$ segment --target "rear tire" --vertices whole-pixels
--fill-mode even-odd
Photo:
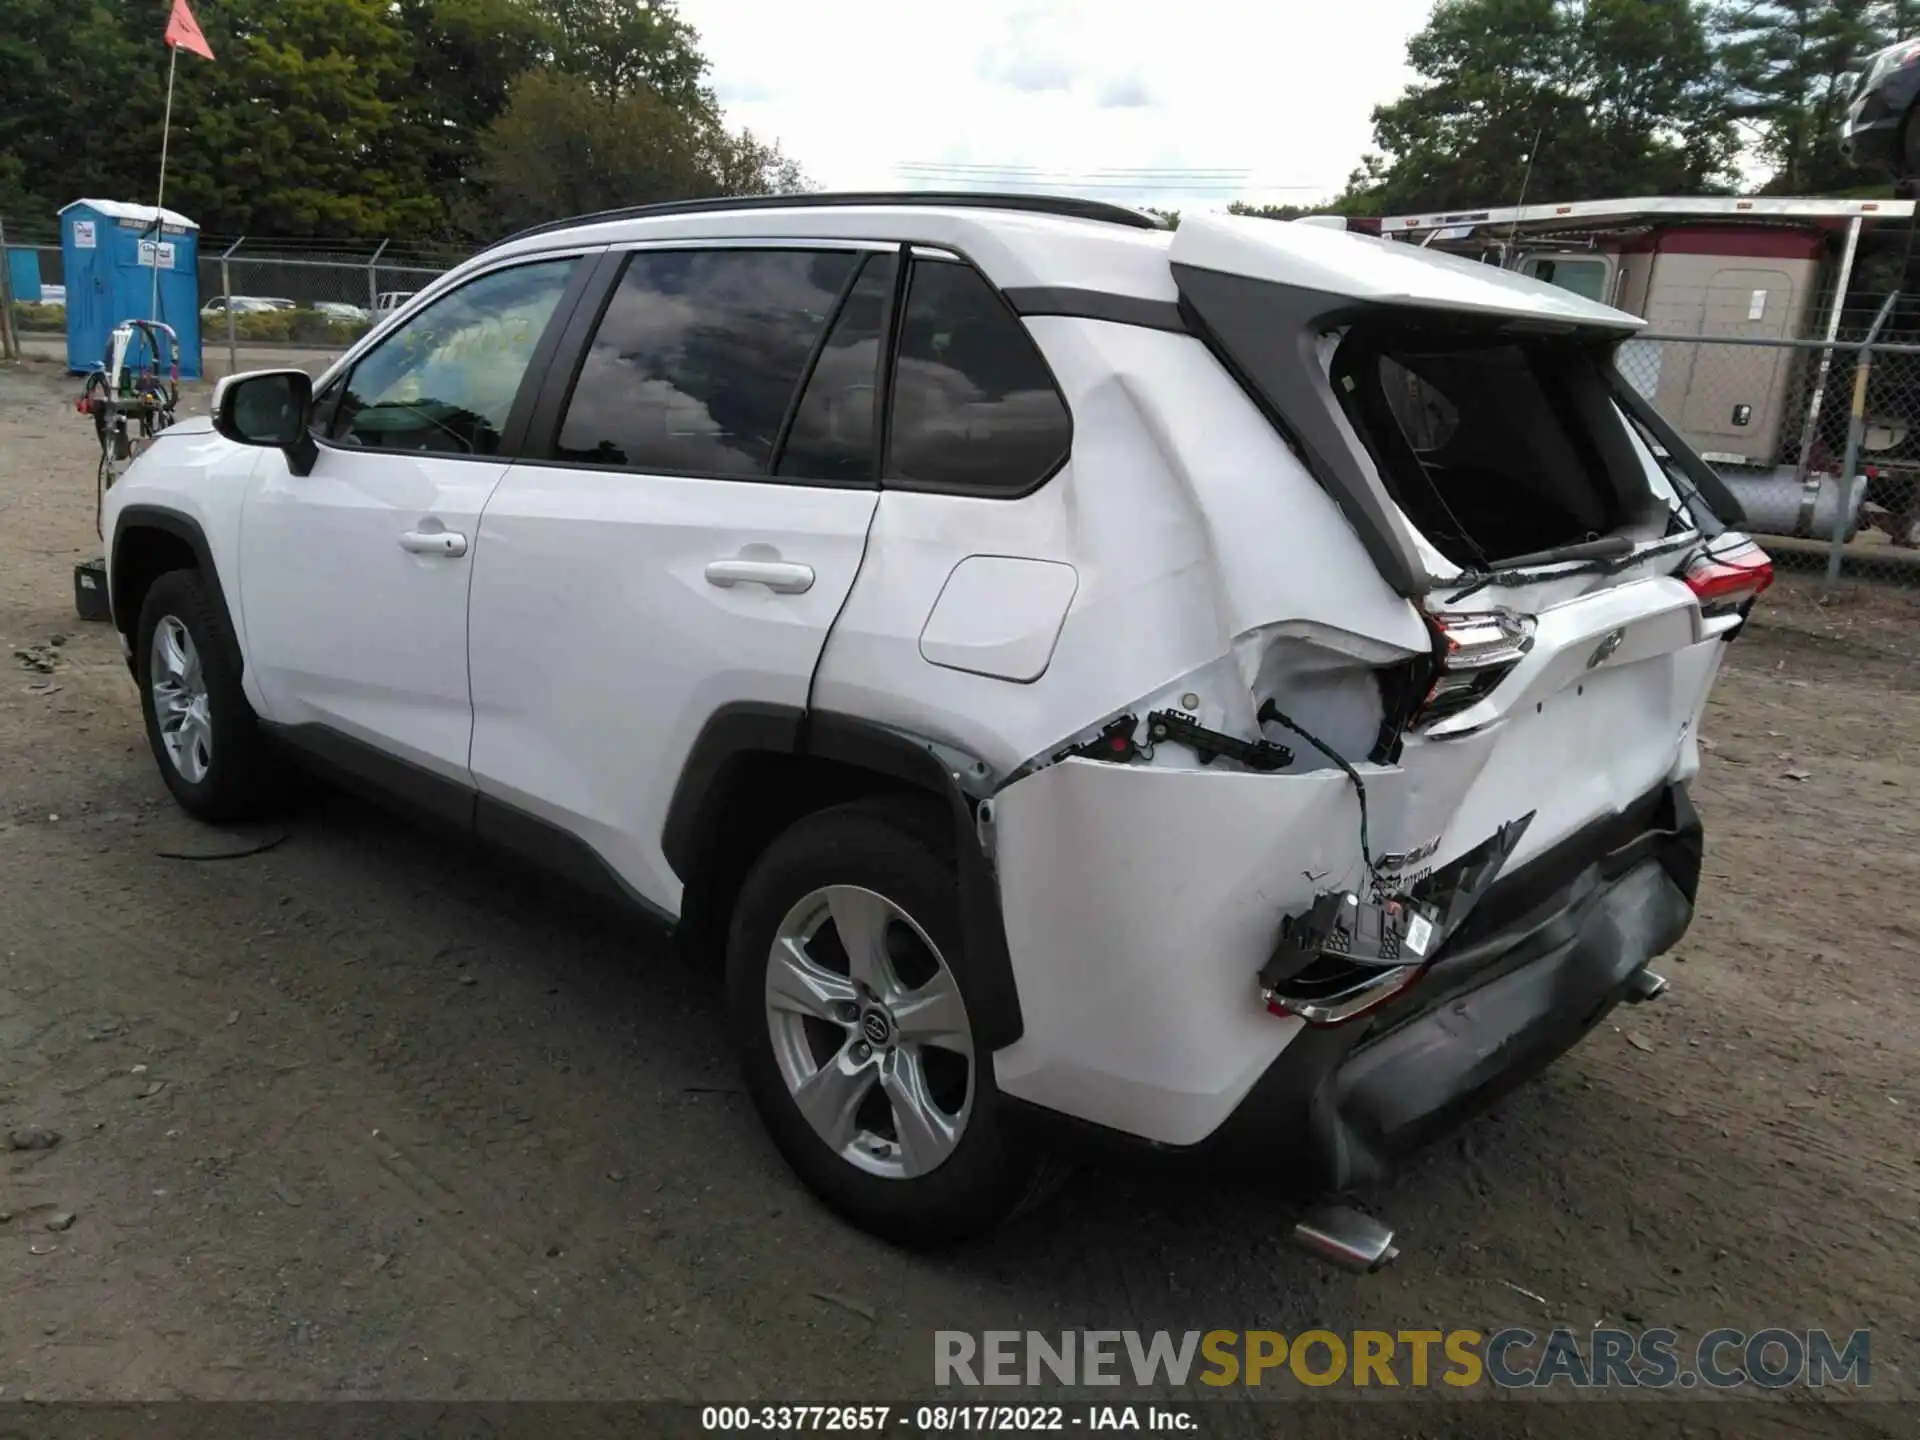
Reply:
[[[160,575],[144,597],[133,640],[137,675],[147,736],[163,779],[181,807],[199,819],[219,823],[254,817],[275,808],[285,796],[283,764],[266,739],[241,688],[239,656],[219,620],[205,580],[198,570],[184,569]]]
[[[804,818],[776,839],[753,866],[738,899],[730,928],[727,969],[730,1028],[750,1095],[780,1152],[810,1189],[858,1226],[894,1242],[920,1246],[953,1243],[993,1227],[1039,1194],[1045,1179],[1033,1156],[1004,1127],[989,1052],[977,1043],[949,820],[914,800],[890,798],[849,804]]]

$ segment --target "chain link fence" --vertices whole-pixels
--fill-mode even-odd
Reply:
[[[241,370],[277,365],[321,363],[347,348],[381,318],[465,257],[465,249],[412,242],[351,242],[221,237],[202,233],[199,238],[198,280],[203,371],[208,380]],[[0,267],[0,354],[65,358],[67,325],[65,277],[57,225],[0,219],[0,241],[7,263]]]
[[[202,236],[200,258],[203,352],[226,351],[229,365],[239,368],[242,351],[281,347],[324,353],[341,351],[461,258],[461,252],[424,253],[404,250],[385,241],[366,247],[323,246],[321,242],[249,241],[243,237],[216,249]]]
[[[1621,348],[1619,370],[1725,478],[1779,566],[1830,583],[1858,579],[1920,590],[1920,297],[1892,304],[1886,295],[1852,293],[1836,315],[1828,294],[1781,291],[1779,275],[1756,269],[1750,283],[1664,291],[1649,312],[1649,329]],[[202,352],[207,377],[271,365],[323,363],[464,256],[463,249],[386,241],[359,243],[202,235],[198,246]],[[1,271],[0,347],[53,359],[65,355],[64,280],[56,226],[0,221],[9,263]]]
[[[1920,308],[1882,296],[1851,296],[1835,322],[1828,319],[1827,298],[1812,295],[1803,313],[1832,326],[1831,338],[1765,332],[1797,330],[1790,315],[1768,318],[1759,291],[1744,286],[1724,292],[1707,292],[1683,305],[1698,322],[1692,334],[1663,328],[1667,316],[1651,315],[1649,329],[1621,347],[1619,370],[1724,478],[1747,512],[1747,528],[1764,539],[1779,568],[1810,571],[1830,583],[1854,577],[1920,587]]]

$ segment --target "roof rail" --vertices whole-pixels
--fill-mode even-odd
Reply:
[[[1151,215],[1107,202],[1071,197],[1019,193],[916,191],[781,194],[727,197],[665,202],[612,209],[543,223],[502,238],[496,245],[582,225],[622,220],[757,209],[871,206],[961,207],[1031,212],[1124,225],[1141,229],[1163,229],[1162,221]]]

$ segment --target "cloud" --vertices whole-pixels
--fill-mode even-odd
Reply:
[[[724,105],[747,104],[757,104],[775,99],[780,93],[776,86],[761,78],[727,76],[720,79],[715,86],[716,98]]]
[[[1119,109],[1145,107],[1154,103],[1154,98],[1146,80],[1136,72],[1106,80],[1099,88],[1096,103],[1104,109]]]
[[[1003,52],[989,52],[981,58],[980,73],[986,78],[1021,93],[1038,93],[1071,90],[1075,77],[1075,70],[1063,57],[1043,52],[1007,54]]]
[[[697,28],[730,124],[778,142],[818,184],[832,189],[965,188],[1065,189],[1101,198],[1193,211],[1223,208],[1229,202],[1320,202],[1337,192],[1371,140],[1370,111],[1413,77],[1404,65],[1406,37],[1425,22],[1434,0],[1348,0],[1336,7],[1257,5],[1244,0],[1187,0],[1174,24],[1165,0],[971,0],[965,7],[884,0],[679,0],[679,13]]]

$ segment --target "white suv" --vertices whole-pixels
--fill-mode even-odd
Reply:
[[[285,758],[316,765],[629,900],[726,973],[731,1028],[754,1100],[787,1160],[833,1206],[887,1236],[939,1241],[990,1225],[1030,1194],[1058,1133],[1271,1171],[1308,1196],[1370,1182],[1435,1130],[1561,1053],[1615,1003],[1658,991],[1645,965],[1686,930],[1700,867],[1695,728],[1727,643],[1772,573],[1715,477],[1612,369],[1613,348],[1641,322],[1538,281],[1325,227],[1200,215],[1170,233],[1138,214],[1083,201],[906,195],[698,202],[593,216],[514,236],[441,277],[314,381],[294,370],[224,380],[211,418],[168,429],[108,496],[111,596],[164,780],[189,812],[217,821],[270,803]]]

